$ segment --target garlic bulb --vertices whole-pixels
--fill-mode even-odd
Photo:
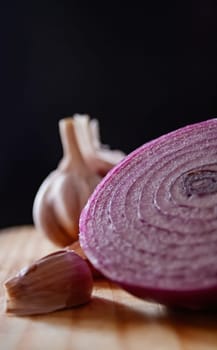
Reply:
[[[112,151],[107,147],[101,146],[98,129],[98,124],[96,120],[90,120],[89,116],[85,115],[75,115],[74,117],[64,118],[59,121],[59,129],[63,150],[63,157],[58,166],[42,183],[36,195],[33,205],[33,219],[36,229],[42,232],[51,240],[56,244],[63,247],[71,244],[78,239],[78,228],[80,213],[94,189],[104,175],[118,162],[125,156],[121,151]]]

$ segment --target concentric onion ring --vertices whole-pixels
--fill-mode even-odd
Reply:
[[[80,221],[80,243],[91,263],[106,276],[137,296],[173,306],[182,306],[195,308],[206,307],[217,303],[217,118],[187,126],[163,136],[140,147],[129,155],[119,164],[109,172],[93,193],[82,213]]]

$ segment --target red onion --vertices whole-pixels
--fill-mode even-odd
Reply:
[[[217,118],[184,127],[143,145],[126,157],[122,162],[112,169],[97,187],[83,211],[80,220],[80,242],[83,249],[88,258],[94,266],[110,279],[118,283],[128,291],[139,297],[172,306],[195,308],[202,308],[217,305]]]

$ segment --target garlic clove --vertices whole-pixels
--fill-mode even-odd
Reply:
[[[14,277],[5,282],[5,287],[7,296],[6,311],[13,314],[20,315],[31,315],[48,313],[54,311],[71,307],[75,307],[86,303],[90,301],[93,285],[92,275],[87,263],[78,255],[74,252],[69,250],[61,250],[48,255],[38,260],[26,268],[24,268]]]

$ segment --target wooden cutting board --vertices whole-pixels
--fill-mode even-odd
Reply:
[[[5,300],[3,282],[9,277],[13,275],[20,269],[46,254],[59,249],[35,231],[33,227],[20,227],[2,230],[0,234],[0,350],[7,350],[108,350],[184,350],[217,350],[217,314],[199,313],[188,313],[182,312],[172,313],[162,306],[137,299],[106,280],[102,280],[95,283],[92,301],[88,304],[79,308],[62,311],[40,316],[23,317],[10,316],[4,313]]]

